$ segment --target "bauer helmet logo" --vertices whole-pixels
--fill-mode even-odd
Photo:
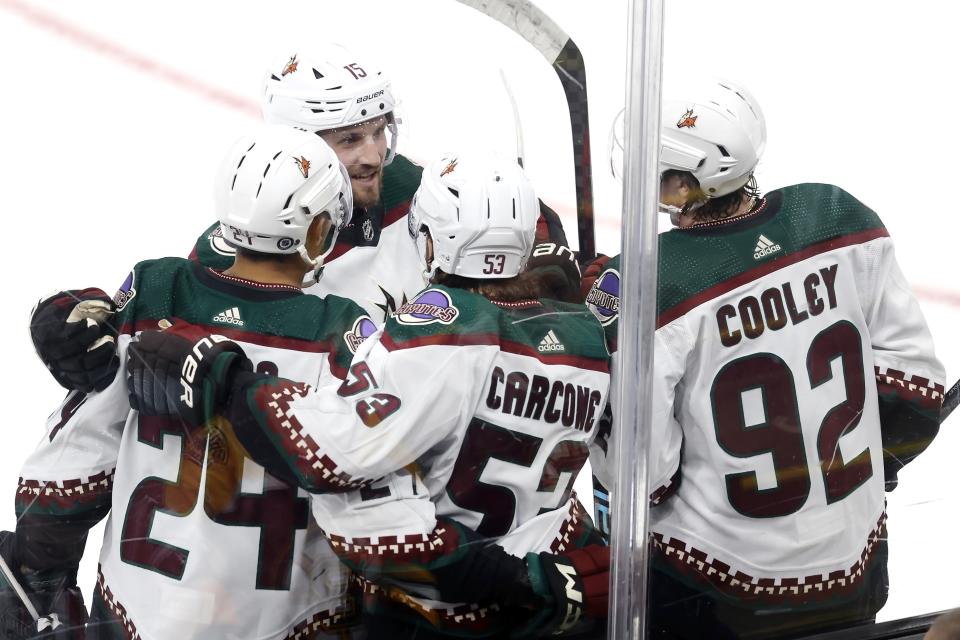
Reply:
[[[294,54],[287,63],[282,71],[281,76],[285,76],[296,72],[298,68],[297,54]]]
[[[439,177],[443,177],[448,174],[453,172],[457,165],[458,159],[454,158],[441,172]]]
[[[691,108],[686,111],[677,123],[676,126],[679,128],[690,128],[695,127],[698,116],[693,114],[693,109]]]
[[[293,159],[304,178],[308,178],[311,164],[309,160],[302,156],[298,158]]]

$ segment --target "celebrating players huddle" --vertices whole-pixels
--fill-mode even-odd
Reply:
[[[610,548],[571,488],[586,460],[613,491],[614,462],[632,454],[612,451],[605,414],[616,353],[620,262],[600,257],[585,270],[586,307],[578,296],[581,274],[559,226],[515,161],[477,153],[447,154],[421,169],[396,153],[397,121],[389,81],[375,66],[338,47],[319,58],[287,57],[266,75],[264,126],[237,141],[223,159],[215,184],[217,223],[201,235],[190,259],[166,258],[138,263],[112,299],[97,289],[64,292],[41,302],[30,327],[38,353],[69,393],[23,468],[16,494],[18,528],[0,537],[0,553],[9,570],[0,599],[6,638],[283,638],[604,637]],[[757,637],[871,620],[886,597],[884,490],[937,433],[944,375],[922,317],[895,262],[890,238],[874,213],[835,186],[800,184],[760,196],[752,176],[766,140],[763,116],[749,93],[728,83],[707,83],[664,104],[661,201],[679,228],[662,236],[652,429],[652,623],[660,638]],[[75,581],[88,529],[108,515],[96,588],[89,615]]]

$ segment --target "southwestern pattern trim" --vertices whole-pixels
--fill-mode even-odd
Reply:
[[[903,400],[920,405],[923,409],[938,412],[943,402],[944,396],[944,385],[934,383],[932,386],[928,379],[916,375],[908,377],[904,372],[889,368],[884,371],[879,367],[875,367],[875,375],[878,387],[878,391],[881,395],[887,393],[894,393]]]
[[[293,415],[290,405],[293,401],[304,396],[310,389],[309,385],[298,385],[282,380],[279,386],[264,385],[254,389],[256,406],[266,407],[265,416],[268,427],[275,433],[281,436],[280,445],[288,458],[293,459],[299,472],[311,486],[310,490],[342,492],[362,488],[371,482],[371,480],[353,477],[340,469],[336,462],[323,452],[316,442]]]
[[[350,538],[332,534],[325,534],[337,555],[347,555],[351,560],[359,562],[368,562],[373,558],[381,558],[385,556],[400,557],[404,560],[425,565],[448,553],[455,553],[458,549],[460,537],[454,528],[440,524],[428,534]]]
[[[359,624],[356,607],[351,599],[344,608],[333,610],[327,610],[316,612],[306,619],[296,624],[286,636],[284,640],[310,640],[316,637],[325,637],[329,634],[343,631],[352,626]],[[122,626],[124,633],[128,640],[142,640],[133,622],[129,618],[125,609],[116,599],[105,582],[102,572],[98,569],[98,574],[96,587],[99,594],[106,606]]]
[[[788,602],[792,599],[802,598],[804,602],[829,600],[857,588],[880,541],[886,539],[886,515],[884,511],[868,538],[859,560],[847,570],[833,571],[826,575],[817,574],[800,578],[757,578],[739,571],[680,540],[655,533],[651,535],[652,546],[672,568],[686,575],[692,575],[700,582],[706,582],[725,595],[740,598],[748,596],[765,600],[770,604]]]
[[[97,506],[111,499],[115,469],[110,469],[85,478],[53,481],[47,481],[19,478],[15,499],[18,514],[33,508],[55,513],[67,513]]]
[[[578,500],[575,492],[571,492],[570,504],[567,517],[561,525],[558,533],[550,546],[551,553],[560,553],[572,548],[576,548],[576,543],[587,531],[588,520],[586,512]]]
[[[138,632],[134,623],[129,618],[125,609],[116,599],[109,588],[106,586],[100,565],[98,566],[96,589],[99,593],[108,609],[114,614],[122,625],[125,634],[128,640],[142,640]]]
[[[344,607],[333,610],[326,610],[315,613],[305,620],[295,625],[285,638],[285,640],[309,640],[320,637],[327,637],[331,634],[336,634],[340,633],[347,634],[349,628],[360,624],[357,608],[351,598]],[[343,635],[345,639],[353,636]]]

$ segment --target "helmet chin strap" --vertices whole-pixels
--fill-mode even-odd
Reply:
[[[706,198],[686,204],[681,207],[666,204],[662,202],[658,202],[658,208],[659,212],[669,214],[671,222],[674,226],[680,226],[680,220],[681,216],[689,214],[701,207],[710,199]]]
[[[325,256],[321,255],[316,258],[311,258],[308,253],[305,246],[302,244],[296,248],[298,253],[303,261],[310,266],[303,279],[302,283],[304,287],[312,286],[320,281],[324,269],[323,260]]]
[[[329,245],[327,249],[315,258],[311,258],[308,253],[305,244],[301,244],[297,247],[297,251],[300,256],[310,267],[303,280],[303,286],[308,287],[318,283],[322,277],[325,265],[325,258],[332,252],[336,245],[339,236],[340,228],[334,227],[328,240]]]
[[[425,286],[429,286],[437,270],[436,260],[434,260],[432,265],[428,262],[427,255],[427,233],[422,231],[418,235],[416,241],[417,248],[422,268],[421,274],[424,280]]]

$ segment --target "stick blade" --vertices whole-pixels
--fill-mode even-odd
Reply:
[[[569,37],[563,29],[541,9],[527,0],[456,0],[462,4],[472,8],[496,20],[518,34],[535,47],[552,65],[567,44]]]

